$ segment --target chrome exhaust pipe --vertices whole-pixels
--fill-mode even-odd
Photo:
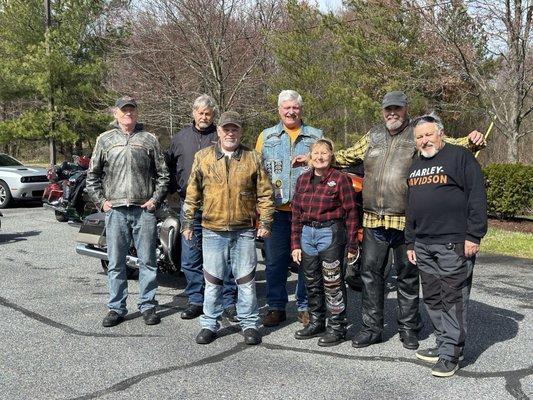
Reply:
[[[102,260],[109,261],[108,257],[107,252],[101,249],[95,248],[83,243],[78,243],[75,249],[78,254]],[[134,256],[128,255],[126,257],[126,265],[129,267],[138,268],[138,258]]]

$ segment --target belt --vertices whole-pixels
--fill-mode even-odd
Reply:
[[[333,225],[342,221],[341,219],[331,219],[333,220],[325,221],[311,221],[303,222],[303,226],[304,225],[315,228],[322,228],[329,227]]]

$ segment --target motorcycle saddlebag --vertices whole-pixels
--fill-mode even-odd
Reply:
[[[79,242],[98,246],[99,247],[103,247],[106,245],[105,228],[105,213],[100,212],[98,213],[92,214],[86,217],[82,224],[76,237],[76,241]]]

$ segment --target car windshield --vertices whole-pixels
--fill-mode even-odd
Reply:
[[[13,158],[5,154],[0,154],[0,167],[13,166],[24,166],[20,162]]]

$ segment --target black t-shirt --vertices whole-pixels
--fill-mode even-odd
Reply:
[[[414,241],[429,244],[462,243],[465,239],[477,243],[485,235],[487,227],[486,197],[483,174],[477,161],[468,149],[450,144],[446,144],[434,157],[426,158],[420,155],[415,158],[410,169],[408,177],[408,202],[406,216],[406,241],[408,248],[412,248]]]

